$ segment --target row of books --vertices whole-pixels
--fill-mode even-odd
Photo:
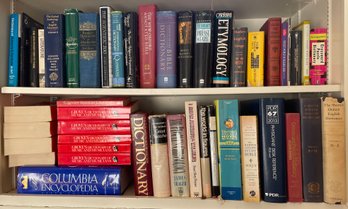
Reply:
[[[101,87],[140,88],[215,87],[265,86],[327,84],[327,30],[323,28],[315,29],[310,33],[310,21],[305,21],[300,25],[292,28],[290,19],[286,19],[282,24],[280,17],[268,19],[258,32],[248,32],[247,28],[234,28],[234,15],[232,10],[216,11],[183,11],[177,13],[173,11],[157,11],[156,5],[139,5],[138,13],[115,11],[110,6],[101,6],[98,13],[83,13],[77,9],[66,9],[63,14],[45,14],[43,25],[24,13],[15,13],[10,16],[11,23],[8,74],[8,86],[54,87]]]

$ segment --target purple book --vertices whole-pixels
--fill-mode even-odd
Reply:
[[[289,79],[289,28],[291,27],[290,20],[289,18],[282,23],[281,30],[281,73],[280,71],[281,85],[283,86],[287,86],[289,82],[288,83]]]
[[[157,88],[175,88],[177,84],[176,77],[176,58],[177,36],[177,23],[176,12],[172,11],[159,11],[156,13],[157,17],[157,35],[157,65],[156,70],[157,68]]]

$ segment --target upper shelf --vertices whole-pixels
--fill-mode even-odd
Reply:
[[[341,85],[324,85],[322,86],[283,86],[261,87],[234,87],[224,88],[173,88],[161,89],[162,88],[151,89],[109,88],[45,88],[23,87],[1,87],[1,93],[6,94],[15,94],[38,95],[83,95],[106,96],[104,95],[113,96],[167,96],[204,95],[233,95],[246,94],[244,95],[253,94],[274,94],[297,93],[320,93],[341,92]]]

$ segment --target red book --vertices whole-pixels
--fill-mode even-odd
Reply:
[[[131,99],[127,98],[119,98],[107,97],[105,98],[97,98],[93,99],[89,98],[78,98],[70,99],[58,100],[57,103],[57,107],[116,107],[125,106],[129,104]]]
[[[266,86],[279,86],[280,84],[281,64],[281,18],[269,18],[264,24],[261,28],[260,31],[264,31],[265,33],[265,72],[265,82]]]
[[[63,166],[61,165],[70,166],[90,166],[111,165],[131,165],[131,158],[130,153],[58,153],[58,165]]]
[[[87,120],[85,121],[81,120],[77,120],[79,121],[58,121],[58,134],[130,134],[130,120]]]
[[[58,135],[58,144],[94,144],[109,143],[126,144],[130,144],[131,142],[131,135],[129,134],[127,135]]]
[[[303,202],[302,183],[302,173],[301,152],[301,143],[300,134],[301,136],[300,127],[300,113],[286,113],[286,139],[287,161],[287,175],[288,201],[291,202]]]
[[[146,113],[141,113],[137,114],[132,114],[131,117],[132,142],[132,154],[133,156],[132,160],[134,179],[134,185],[135,195],[140,196],[153,196],[153,185],[152,181],[150,145],[148,130],[149,130],[148,123],[148,117]]]
[[[141,5],[138,7],[139,23],[139,43],[140,65],[140,88],[156,88],[156,78],[156,9],[157,11],[156,5],[152,4],[147,5]]]
[[[58,153],[130,153],[131,148],[131,144],[58,144]]]

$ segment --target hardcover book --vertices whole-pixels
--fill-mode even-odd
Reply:
[[[30,87],[39,87],[39,57],[38,46],[39,48],[38,41],[38,28],[34,27],[31,27],[29,31],[30,41],[29,45],[30,49],[29,63],[30,63],[29,69],[30,71],[29,76],[30,74]]]
[[[302,31],[291,31],[290,34],[291,38],[291,42],[290,57],[291,57],[290,62],[290,74],[289,72],[290,78],[289,77],[290,82],[290,85],[301,85],[302,79],[301,72],[302,74]]]
[[[316,28],[311,30],[310,35],[310,69],[309,74],[310,84],[313,85],[320,85],[327,84],[327,54],[328,50],[327,41],[327,28]]]
[[[57,119],[57,115],[56,108],[52,106],[44,105],[41,106],[39,105],[35,106],[4,106],[4,123],[9,123],[16,122],[21,123],[30,122],[40,122],[53,121]]]
[[[65,121],[58,121],[58,134],[95,134],[99,135],[104,134],[129,134],[131,133],[130,126],[130,120],[83,120],[69,121],[63,120]]]
[[[12,167],[25,166],[34,166],[32,165],[39,166],[51,166],[55,165],[56,161],[56,154],[53,152],[49,152],[47,153],[25,154],[23,154],[9,155],[8,160],[9,158],[9,162],[8,166],[11,168]]]
[[[45,87],[45,50],[45,44],[44,29],[38,29],[38,65],[39,79],[38,77],[39,83],[39,87]]]
[[[11,87],[17,87],[19,84],[19,62],[20,56],[21,34],[21,19],[22,15],[19,13],[12,13],[10,16],[10,35],[9,39],[8,64],[8,86]]]
[[[290,18],[289,18],[282,22],[281,27],[281,62],[280,69],[281,67],[280,78],[280,84],[283,86],[287,86],[289,83],[290,63],[289,65],[290,57],[290,42],[291,20]]]
[[[260,86],[264,86],[264,51],[265,45],[264,38],[265,40],[265,35],[263,31],[259,31],[261,32],[249,32],[248,35],[248,42],[247,63],[247,86],[255,87]]]
[[[123,31],[123,15],[121,11],[112,11],[111,14],[111,32],[112,64],[112,76],[113,74],[112,83],[112,87],[125,87],[125,79],[124,62],[124,58]]]
[[[130,134],[126,134],[124,135],[58,135],[58,144],[130,144],[131,142],[131,136]]]
[[[231,66],[230,85],[232,87],[242,87],[246,86],[247,69],[247,65],[248,33],[248,28],[244,27],[242,28],[237,28],[233,30],[233,46],[231,62]]]
[[[65,153],[130,153],[131,151],[131,145],[129,144],[122,144],[116,143],[114,144],[58,144],[58,154]]]
[[[129,98],[115,97],[106,97],[102,98],[96,98],[92,99],[88,98],[76,98],[70,99],[72,98],[59,100],[56,103],[57,107],[106,107],[119,107],[128,105],[130,103],[130,99]]]
[[[61,166],[101,166],[122,165],[131,165],[131,153],[58,153],[58,165]]]

